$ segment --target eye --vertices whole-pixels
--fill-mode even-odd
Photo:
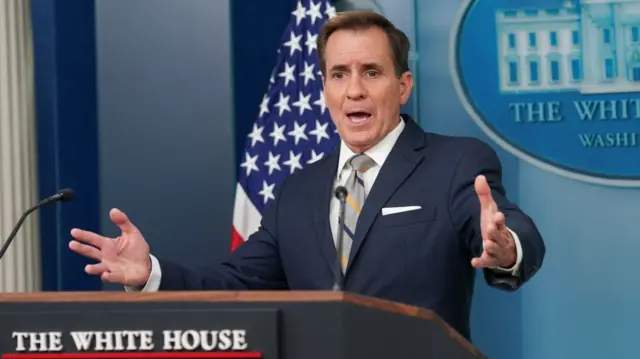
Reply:
[[[340,72],[335,72],[332,74],[332,78],[339,79],[343,78],[344,77],[344,73]]]
[[[376,77],[378,74],[378,72],[374,70],[369,70],[366,72],[366,76],[371,77]]]

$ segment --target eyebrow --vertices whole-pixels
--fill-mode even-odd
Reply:
[[[366,63],[361,66],[366,70],[374,69],[377,70],[382,70],[382,66],[376,63]],[[331,71],[344,71],[348,68],[347,67],[346,65],[337,64],[339,65],[334,65],[331,69]]]

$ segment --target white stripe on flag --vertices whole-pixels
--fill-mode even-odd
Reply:
[[[243,188],[240,184],[237,183],[234,207],[233,225],[235,229],[245,242],[251,234],[258,230],[262,216],[250,200]]]

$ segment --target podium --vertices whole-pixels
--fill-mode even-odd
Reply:
[[[0,293],[0,359],[107,359],[164,358],[168,359],[211,358],[318,359],[400,359],[417,358],[460,359],[485,358],[480,352],[433,312],[401,304],[344,292],[294,291],[239,291],[189,292],[146,293],[100,292]]]

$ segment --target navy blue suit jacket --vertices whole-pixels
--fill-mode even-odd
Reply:
[[[505,215],[507,226],[519,236],[524,254],[518,276],[484,269],[484,276],[490,285],[509,291],[517,289],[535,274],[541,266],[545,250],[543,241],[533,221],[505,197],[505,191],[501,182],[501,163],[492,148],[478,140],[425,133],[410,117],[404,116],[406,126],[384,164],[362,208],[344,280],[344,290],[431,309],[470,341],[469,317],[476,270],[469,264],[472,258],[482,253],[479,200],[473,188],[476,175],[484,174],[493,190],[493,198]],[[264,213],[260,229],[218,266],[196,271],[159,258],[162,276],[159,290],[278,290],[330,290],[334,281],[333,270],[336,258],[329,218],[331,200],[339,155],[337,151],[327,157],[288,177],[282,184],[274,202]],[[382,216],[381,209],[387,207],[421,205],[419,210]],[[507,281],[497,281],[502,275]]]

